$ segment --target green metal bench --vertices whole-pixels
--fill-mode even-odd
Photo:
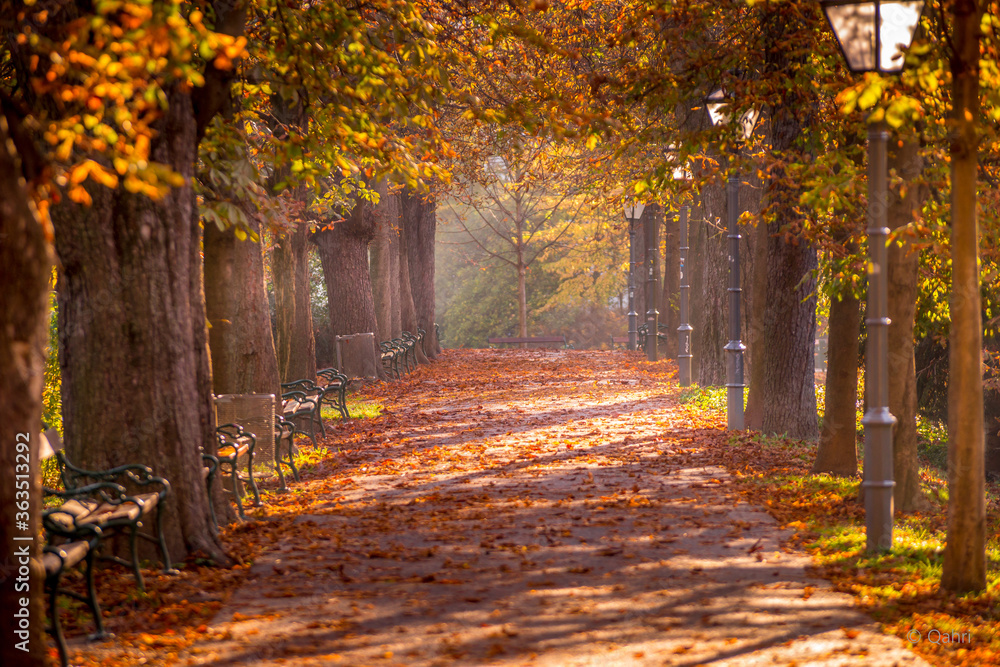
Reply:
[[[242,519],[246,518],[242,502],[242,480],[240,476],[239,463],[242,458],[246,461],[246,468],[247,480],[253,493],[256,506],[261,504],[260,497],[253,470],[254,452],[257,440],[255,434],[248,432],[239,424],[229,423],[217,427],[216,431],[218,442],[216,458],[219,470],[224,474],[228,471],[232,485],[232,493],[239,515]]]
[[[317,445],[316,432],[316,426],[323,433],[323,427],[321,410],[323,390],[307,379],[287,384],[302,388],[286,390],[281,394],[282,401],[281,416],[293,424],[294,432],[309,437],[315,447]],[[281,388],[286,388],[286,383]]]
[[[556,335],[554,336],[516,337],[489,337],[487,341],[489,345],[509,345],[532,344],[561,344],[562,349],[572,349],[572,347],[567,341],[565,335]]]
[[[418,361],[416,352],[417,348],[421,343],[421,336],[418,334],[414,334],[408,331],[402,331],[402,338],[403,342],[406,347],[406,352],[408,356],[412,361],[412,370],[416,369],[418,365]]]
[[[158,544],[166,573],[177,573],[172,567],[162,527],[162,503],[170,491],[170,484],[166,479],[156,476],[148,466],[137,464],[127,464],[103,471],[86,470],[71,464],[62,451],[54,453],[65,491],[43,490],[46,495],[59,497],[66,501],[60,507],[60,516],[73,516],[75,523],[97,526],[105,536],[121,532],[128,536],[131,561],[107,554],[99,557],[131,568],[140,590],[145,590],[138,554],[138,538],[143,538]],[[83,490],[102,483],[117,484],[131,491],[111,502],[107,498],[107,487],[98,487],[103,490],[100,497],[90,497]],[[138,531],[155,511],[155,534],[149,535]]]
[[[379,343],[381,354],[381,363],[384,370],[396,379],[400,379],[401,375],[399,369],[399,360],[401,352],[399,348],[391,341],[384,341]]]
[[[629,336],[616,336],[612,335],[610,338],[610,349],[613,350],[617,349],[619,347],[622,349],[628,349]]]
[[[278,491],[282,492],[288,491],[282,466],[289,468],[296,483],[300,480],[299,473],[294,463],[295,447],[293,439],[295,431],[294,424],[280,415],[275,415],[275,462],[280,484]]]
[[[351,419],[346,404],[346,390],[349,383],[348,377],[344,374],[333,368],[327,368],[317,371],[317,378],[322,383],[320,386],[323,390],[323,394],[321,402],[336,408],[344,419]]]
[[[639,348],[645,353],[648,338],[649,326],[644,323],[637,328],[638,338],[637,343]],[[667,326],[663,324],[658,324],[657,331],[657,344],[668,342],[668,337],[669,331]]]
[[[55,641],[62,667],[68,667],[68,654],[65,639],[62,632],[58,601],[59,595],[65,595],[86,603],[90,609],[95,625],[95,633],[89,636],[92,641],[108,637],[104,627],[94,579],[94,563],[103,533],[97,525],[78,520],[74,513],[64,511],[60,506],[42,511],[41,519],[46,541],[42,556],[42,562],[45,572],[44,585],[48,599],[48,631]],[[51,495],[69,499],[77,497],[98,497],[111,503],[125,496],[125,489],[117,484],[102,482],[69,492],[47,491]],[[81,563],[85,563],[86,597],[59,586],[63,573]]]

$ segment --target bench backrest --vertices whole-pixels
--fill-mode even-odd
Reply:
[[[510,344],[533,343],[560,343],[565,344],[566,340],[564,335],[558,336],[517,337],[492,337],[488,338],[488,344]]]
[[[234,423],[241,425],[246,432],[254,434],[256,438],[255,459],[263,464],[273,462],[276,405],[274,394],[224,394],[215,396],[216,424]]]

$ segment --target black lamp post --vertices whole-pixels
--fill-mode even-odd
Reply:
[[[869,552],[890,550],[893,543],[893,481],[892,428],[897,421],[888,408],[888,334],[886,261],[888,230],[886,222],[887,204],[887,166],[886,147],[889,131],[883,121],[869,124],[869,195],[868,228],[870,261],[866,323],[867,330],[865,386],[868,409],[863,419],[865,435],[863,488],[865,497],[867,548]],[[889,74],[901,72],[905,62],[904,51],[910,45],[924,5],[924,1],[854,2],[842,0],[823,0],[821,4],[849,68],[853,72],[876,71]]]
[[[628,333],[629,341],[629,350],[637,350],[637,314],[634,301],[635,285],[635,222],[641,218],[645,205],[636,201],[632,200],[625,203],[624,208],[624,214],[629,223],[629,270],[628,285],[629,307],[629,329]]]
[[[739,191],[740,177],[734,167],[730,172],[727,184],[727,198],[730,278],[729,293],[729,342],[725,347],[727,364],[727,429],[741,431],[744,427],[744,356],[745,347],[741,340],[740,325],[741,290],[739,249],[741,236],[739,232],[738,220]],[[706,100],[706,106],[713,125],[727,125],[731,117],[726,109],[729,105],[729,99],[721,89],[712,93]],[[752,135],[759,113],[751,108],[740,119],[740,138],[745,141]]]

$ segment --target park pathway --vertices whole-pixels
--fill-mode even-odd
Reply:
[[[210,665],[775,665],[924,665],[898,638],[880,635],[871,619],[854,609],[850,598],[807,576],[808,557],[781,546],[786,535],[764,511],[741,502],[724,469],[710,464],[727,441],[717,419],[679,404],[673,362],[650,365],[624,353],[539,350],[449,352],[438,362],[381,391],[388,410],[386,417],[333,426],[324,444],[331,452],[298,487],[271,507],[268,520],[285,523],[275,542],[252,566],[245,582],[211,623],[205,638],[178,655],[181,664]]]

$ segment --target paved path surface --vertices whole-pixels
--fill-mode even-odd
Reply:
[[[765,512],[740,502],[724,469],[705,465],[705,448],[725,446],[723,432],[678,402],[672,364],[623,368],[622,354],[550,351],[480,351],[448,354],[432,367],[420,369],[387,403],[391,415],[376,428],[354,425],[332,433],[326,445],[338,453],[284,502],[285,514],[273,520],[296,523],[252,568],[248,582],[215,618],[206,639],[180,656],[183,663],[203,665],[864,665],[924,665],[898,638],[881,635],[872,620],[853,608],[852,600],[806,574],[807,557],[781,547],[785,534]]]

